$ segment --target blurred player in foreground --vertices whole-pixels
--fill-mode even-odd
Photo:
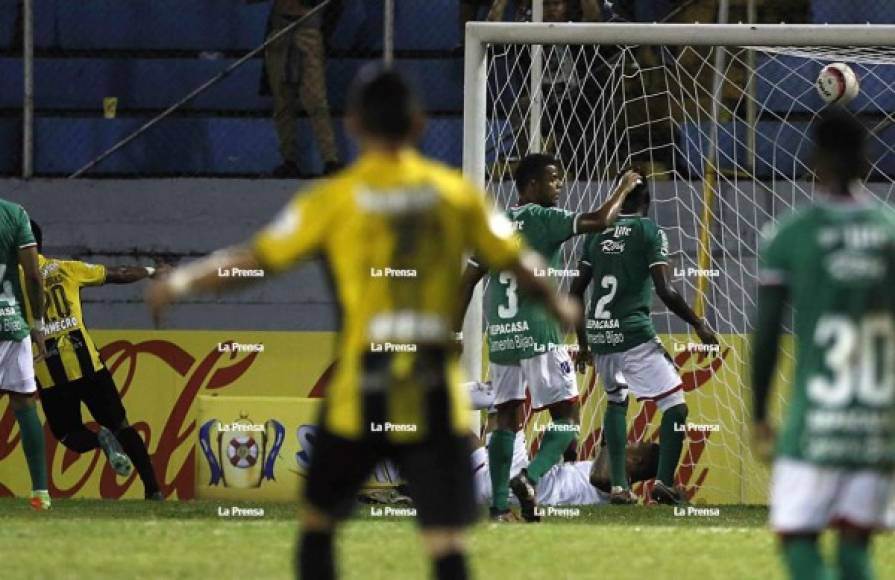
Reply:
[[[129,476],[133,463],[143,484],[145,498],[151,500],[163,499],[146,446],[139,434],[129,423],[118,390],[110,373],[103,362],[83,320],[80,296],[81,288],[111,284],[130,284],[166,271],[150,267],[108,266],[48,258],[42,254],[42,229],[32,220],[31,227],[37,242],[39,264],[46,296],[46,318],[45,331],[47,356],[35,366],[42,407],[49,426],[55,437],[67,448],[81,454],[101,447],[113,469],[121,476]],[[81,414],[82,401],[100,426],[96,432],[85,427]]]
[[[859,181],[867,173],[866,130],[849,112],[836,108],[823,112],[814,127],[814,161],[818,181],[814,204],[799,210],[766,233],[760,252],[758,310],[753,346],[754,432],[759,453],[767,457],[775,435],[768,419],[768,401],[784,320],[785,303],[790,303],[794,312],[794,338],[797,345],[795,377],[782,432],[777,440],[771,488],[771,525],[781,538],[782,554],[791,579],[815,580],[835,577],[858,580],[874,577],[868,549],[872,532],[883,525],[895,466],[895,220],[893,209],[871,200]],[[836,560],[839,575],[833,575],[821,557],[817,537],[828,526],[839,530]]]
[[[576,436],[578,429],[578,392],[573,363],[564,344],[563,334],[557,323],[539,302],[519,294],[517,281],[510,272],[491,269],[486,301],[486,311],[491,381],[496,393],[498,427],[488,448],[494,494],[489,516],[496,521],[514,521],[507,504],[510,488],[519,500],[522,516],[526,521],[535,522],[541,519],[535,514],[537,489],[541,476],[557,463]],[[575,235],[602,231],[615,220],[625,196],[641,180],[639,175],[630,171],[601,207],[592,212],[577,213],[556,207],[563,187],[563,180],[558,160],[546,154],[530,154],[522,159],[514,175],[519,203],[507,210],[507,215],[526,242],[548,262],[548,267],[538,273],[542,278],[556,280],[570,273],[562,264],[561,245]],[[510,474],[514,440],[520,428],[516,414],[526,399],[526,384],[535,410],[548,410],[552,420],[546,431],[539,451],[528,466],[511,479]],[[472,256],[464,272],[462,289],[464,312],[476,285],[489,271]]]
[[[38,360],[46,354],[43,334],[44,296],[38,260],[37,243],[31,230],[28,217],[22,206],[0,199],[0,282],[4,291],[0,295],[0,393],[10,394],[10,404],[19,426],[22,446],[27,462],[32,483],[31,506],[38,510],[50,508],[45,441],[33,396],[37,390],[34,373],[34,359],[31,340],[36,344]],[[25,318],[23,285],[29,298],[32,324],[30,330]],[[21,283],[19,276],[20,265],[24,274]]]
[[[665,233],[647,216],[651,199],[647,184],[641,181],[626,198],[614,227],[587,237],[584,242],[578,277],[573,283],[571,292],[583,300],[587,286],[593,281],[594,287],[586,316],[578,327],[579,367],[590,363],[590,352],[607,394],[607,407],[603,425],[611,466],[613,504],[635,504],[637,499],[630,489],[625,477],[626,421],[629,388],[639,401],[652,400],[661,411],[659,468],[651,496],[657,503],[678,504],[685,502],[684,494],[674,486],[674,477],[681,453],[688,410],[684,396],[683,385],[674,364],[657,337],[650,315],[652,289],[672,312],[691,325],[702,342],[717,350],[717,338],[705,319],[697,316],[668,280],[668,243]]]
[[[218,275],[240,269],[279,273],[314,255],[322,255],[330,267],[343,316],[337,370],[326,395],[306,486],[299,547],[299,574],[304,579],[334,578],[334,533],[337,522],[351,514],[357,493],[378,461],[391,458],[405,478],[415,504],[425,546],[434,563],[434,576],[440,579],[468,578],[463,531],[476,517],[468,435],[470,429],[467,397],[462,388],[452,325],[460,314],[460,264],[465,251],[473,251],[491,266],[511,271],[525,288],[545,302],[552,314],[568,325],[581,310],[568,297],[558,298],[547,283],[533,274],[543,264],[534,254],[524,251],[509,222],[488,206],[485,195],[454,171],[421,157],[413,148],[424,128],[424,115],[416,97],[398,73],[365,68],[349,92],[346,125],[362,152],[351,167],[294,199],[278,218],[245,246],[227,249],[180,269],[150,289],[147,299],[156,317],[171,302],[200,291],[212,291],[231,286],[236,277]]]

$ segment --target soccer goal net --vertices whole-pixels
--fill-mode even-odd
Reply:
[[[620,171],[632,166],[646,176],[652,195],[651,218],[668,234],[674,285],[719,332],[722,351],[716,356],[694,351],[698,338],[657,299],[653,302],[652,319],[667,350],[680,368],[690,410],[688,436],[677,477],[693,501],[715,503],[765,503],[767,475],[749,449],[749,335],[757,290],[756,265],[761,228],[814,196],[815,177],[810,158],[812,121],[825,104],[814,86],[823,66],[836,61],[848,64],[860,79],[861,93],[847,107],[871,129],[871,164],[865,187],[875,198],[892,203],[895,172],[895,50],[892,27],[854,26],[627,25],[472,24],[467,30],[464,168],[469,176],[481,180],[503,208],[517,202],[512,175],[519,158],[530,152],[550,152],[562,163],[567,184],[559,205],[573,211],[590,211],[607,197]],[[597,452],[606,397],[592,370],[578,380],[582,398],[582,429],[579,440],[579,458],[586,459]],[[657,440],[659,414],[652,402],[629,406],[629,441]],[[788,335],[784,342],[775,405],[782,408],[793,361],[793,340]],[[566,242],[563,255],[568,268],[575,268],[582,237]],[[542,413],[526,416],[529,423],[548,421]]]

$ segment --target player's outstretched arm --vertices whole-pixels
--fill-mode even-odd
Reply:
[[[516,278],[520,289],[537,300],[543,303],[546,309],[566,328],[572,328],[576,326],[582,316],[582,310],[578,301],[563,293],[557,293],[544,277],[535,276],[535,272],[544,270],[548,267],[539,255],[532,251],[524,251],[519,259],[507,268]]]
[[[718,344],[718,339],[706,320],[697,316],[685,300],[668,281],[668,264],[660,263],[652,265],[650,272],[654,285],[657,294],[664,304],[676,315],[692,326],[702,342],[706,344]]]
[[[600,232],[614,223],[621,209],[622,204],[626,196],[638,185],[642,182],[642,177],[634,171],[627,171],[620,180],[618,185],[607,200],[596,211],[582,214],[578,217],[577,226],[577,234]]]
[[[471,300],[476,286],[488,271],[474,259],[469,259],[461,277],[461,301],[457,319],[453,328],[457,332],[461,331],[466,311]]]
[[[18,259],[23,271],[25,291],[31,311],[31,317],[34,324],[31,334],[32,340],[37,346],[38,351],[36,354],[38,359],[43,358],[46,354],[42,325],[45,313],[45,306],[43,284],[43,278],[40,271],[38,259],[37,246],[29,246],[18,250]]]
[[[148,278],[162,277],[169,273],[172,269],[169,265],[163,264],[156,267],[130,266],[106,266],[106,275],[104,284],[130,284]]]
[[[757,320],[752,340],[753,427],[754,445],[759,456],[764,459],[770,458],[774,435],[773,430],[768,420],[768,400],[770,393],[773,373],[777,362],[779,341],[782,331],[782,324],[785,306],[788,294],[786,286],[780,285],[760,285],[758,293],[758,307]]]
[[[585,294],[592,278],[592,266],[585,262],[579,260],[578,267],[578,276],[573,280],[570,290],[570,295],[578,301],[582,308],[582,315],[575,327],[579,350],[576,362],[576,366],[579,372],[584,372],[586,365],[590,363],[589,348],[586,335],[586,322],[584,314],[584,306]]]
[[[215,252],[204,258],[173,270],[169,274],[150,285],[146,293],[146,300],[156,325],[160,322],[161,316],[166,307],[178,300],[193,295],[226,290],[242,286],[262,278],[254,276],[234,276],[225,274],[237,271],[253,271],[264,270],[261,262],[252,249],[245,246],[235,246]]]

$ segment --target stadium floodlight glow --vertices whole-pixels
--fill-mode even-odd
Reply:
[[[708,503],[764,503],[767,472],[753,459],[749,444],[748,338],[756,297],[756,263],[761,228],[816,195],[810,156],[810,123],[824,105],[814,86],[819,72],[830,62],[847,63],[861,79],[861,93],[847,106],[869,126],[871,156],[867,190],[880,201],[895,202],[895,25],[839,25],[487,23],[474,22],[466,26],[463,167],[467,177],[486,188],[503,208],[516,200],[511,177],[516,159],[532,150],[534,141],[558,156],[567,174],[567,186],[559,205],[574,211],[592,210],[604,200],[619,170],[634,163],[646,174],[653,193],[651,216],[668,234],[676,285],[692,303],[702,304],[711,323],[722,334],[722,356],[715,358],[691,351],[687,344],[700,342],[675,316],[654,304],[653,320],[668,352],[681,364],[693,421],[720,428],[690,438],[680,467]],[[471,304],[464,327],[464,366],[473,379],[483,376],[481,288]],[[591,392],[583,406],[581,440],[585,452],[596,442],[603,397],[591,372],[580,389]],[[565,244],[565,267],[573,268],[581,239],[573,238]],[[781,380],[792,370],[794,344],[785,340]],[[545,69],[533,70],[532,47],[538,45]],[[544,78],[538,95],[532,95],[532,78]],[[654,427],[632,435],[651,437]],[[722,48],[727,58],[717,61],[713,58]],[[541,127],[541,135],[530,135],[531,127]]]

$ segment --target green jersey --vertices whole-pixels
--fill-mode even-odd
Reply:
[[[562,335],[558,324],[539,302],[519,292],[515,277],[508,272],[493,272],[490,276],[486,304],[487,330],[490,361],[499,364],[511,364],[538,355],[559,345]],[[549,263],[546,271],[534,274],[554,278],[574,273],[563,269],[560,249],[562,243],[577,233],[576,227],[578,214],[562,209],[530,203],[509,209],[507,215],[528,246],[540,254]]]
[[[24,209],[19,205],[0,199],[0,341],[20,341],[29,335],[29,327],[25,319],[22,305],[24,301],[19,276],[19,267],[18,250],[25,247],[37,245],[31,229],[30,221]]]
[[[895,212],[890,208],[866,201],[827,202],[799,211],[765,236],[759,258],[761,284],[786,286],[794,312],[794,331],[797,344],[795,378],[784,425],[778,443],[778,454],[818,464],[844,467],[895,466]]]
[[[656,334],[650,315],[653,286],[649,269],[654,265],[667,263],[668,243],[664,232],[649,218],[633,214],[621,214],[612,227],[598,234],[591,234],[585,240],[581,262],[592,268],[593,289],[586,317],[586,330],[589,347],[593,353],[602,354],[625,351],[654,338]]]

